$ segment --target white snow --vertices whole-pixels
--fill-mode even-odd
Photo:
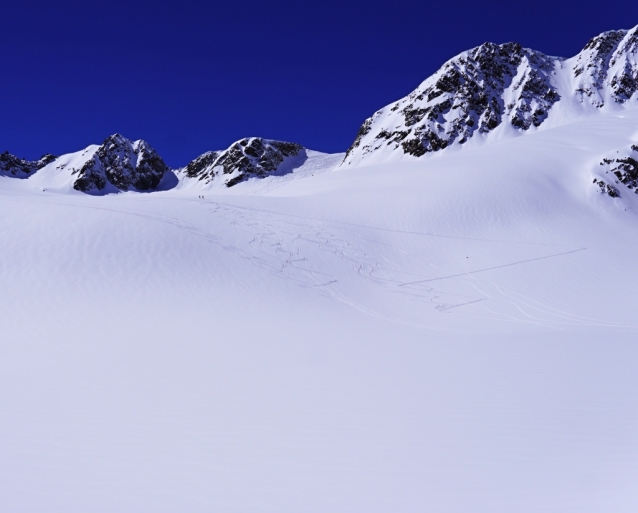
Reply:
[[[3,511],[92,512],[474,512],[635,512],[638,505],[638,274],[636,270],[638,195],[619,185],[621,199],[601,195],[591,179],[599,160],[638,141],[638,109],[605,112],[517,137],[400,162],[350,168],[337,166],[343,157],[308,152],[308,160],[288,174],[205,190],[186,184],[164,192],[88,196],[72,190],[70,168],[87,159],[95,148],[60,158],[25,181],[0,176],[0,352],[0,500]]]

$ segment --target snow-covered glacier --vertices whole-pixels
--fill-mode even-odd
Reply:
[[[638,109],[636,103],[636,29],[603,33],[572,59],[549,57],[513,44],[481,46],[453,59],[409,96],[374,115],[347,154],[324,154],[293,143],[252,137],[206,153],[180,168],[170,169],[148,143],[116,134],[77,152],[30,161],[5,153],[0,162],[0,511],[149,512],[487,512],[633,513],[638,506],[638,274],[634,271],[638,244]]]

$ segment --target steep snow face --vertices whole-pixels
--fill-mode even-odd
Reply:
[[[79,191],[90,193],[110,192],[113,188],[120,191],[135,190],[142,191],[156,189],[168,168],[161,158],[143,139],[133,142],[118,134],[107,137],[102,144],[80,168],[73,170],[73,174],[77,174],[77,178],[73,184],[73,188]]]
[[[46,154],[36,161],[28,161],[17,157],[6,151],[0,155],[0,176],[6,176],[18,178],[26,178],[30,176],[36,171],[42,168],[56,159],[56,157],[50,154]]]
[[[305,151],[303,147],[295,143],[268,140],[260,138],[246,138],[234,143],[226,150],[208,152],[196,158],[177,172],[185,177],[202,181],[206,184],[216,181],[222,181],[228,188],[249,178],[254,177],[262,178],[277,173],[286,159],[290,157],[301,156]]]
[[[364,122],[343,163],[347,165],[378,159],[394,158],[404,155],[417,157],[443,149],[453,144],[463,144],[476,135],[485,135],[496,130],[523,133],[542,124],[565,103],[578,106],[601,107],[608,105],[635,104],[638,90],[638,27],[628,31],[623,30],[604,33],[588,42],[583,51],[570,60],[548,56],[513,43],[498,45],[486,43],[452,59],[408,96],[378,111]]]

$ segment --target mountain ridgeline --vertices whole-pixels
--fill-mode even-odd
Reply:
[[[40,169],[44,167],[51,162],[55,161],[56,157],[50,154],[43,155],[38,161],[30,161],[16,157],[7,151],[0,154],[0,176],[7,176],[17,178],[27,178]]]
[[[233,143],[227,150],[207,152],[189,163],[182,171],[186,177],[198,180],[208,184],[215,180],[222,180],[228,188],[250,178],[263,178],[277,172],[283,162],[289,157],[295,157],[304,151],[303,147],[295,143],[265,140],[260,138],[247,138]]]
[[[306,159],[306,151],[300,144],[256,138],[248,138],[235,142],[227,150],[206,152],[182,168],[170,169],[159,155],[145,140],[132,141],[119,134],[108,136],[100,145],[92,145],[79,152],[58,157],[46,155],[37,161],[24,160],[6,152],[0,155],[0,175],[18,178],[28,178],[40,171],[58,176],[64,173],[67,182],[74,190],[93,195],[131,191],[144,192],[170,189],[180,182],[192,182],[201,186],[216,185],[231,187],[250,178],[262,178],[287,172],[292,169],[288,164],[300,164]]]
[[[340,166],[363,165],[385,160],[419,158],[452,146],[462,146],[472,140],[488,139],[493,134],[515,136],[547,126],[555,126],[592,112],[638,106],[638,26],[632,29],[605,32],[590,40],[579,54],[569,59],[548,56],[515,43],[498,44],[486,43],[452,58],[409,95],[377,111],[363,123]],[[156,151],[144,140],[131,141],[116,133],[105,139],[101,145],[93,145],[78,153],[59,157],[47,154],[35,162],[21,159],[7,152],[0,154],[0,176],[27,179],[50,169],[57,173],[67,173],[72,189],[94,195],[125,191],[147,191],[164,190],[182,183],[204,188],[220,186],[231,187],[247,180],[288,173],[307,159],[307,150],[297,143],[269,140],[256,137],[241,139],[224,150],[206,152],[181,168],[170,169]],[[603,191],[614,197],[619,191],[609,180],[638,192],[638,175],[635,166],[635,155],[627,153],[627,162],[602,162],[607,177],[597,176],[594,182]]]
[[[578,55],[570,59],[548,56],[513,43],[499,45],[488,43],[462,53],[450,60],[409,95],[379,110],[363,123],[343,162],[348,165],[379,159],[394,158],[406,155],[417,157],[440,150],[455,144],[462,145],[478,135],[485,136],[492,132],[509,130],[521,133],[540,126],[562,109],[563,119],[594,109],[611,108],[638,103],[638,26],[632,29],[606,32],[590,40]]]

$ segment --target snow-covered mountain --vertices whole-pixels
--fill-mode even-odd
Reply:
[[[484,140],[498,140],[560,125],[596,113],[638,106],[638,26],[630,30],[607,31],[590,40],[579,54],[569,59],[548,56],[515,43],[498,44],[486,43],[452,58],[408,96],[379,110],[364,122],[340,165],[347,166],[416,158],[453,146],[461,146]],[[33,162],[20,159],[6,152],[0,155],[0,175],[31,179],[42,188],[70,187],[81,192],[100,195],[112,192],[165,190],[181,183],[189,188],[231,187],[249,179],[284,175],[300,167],[308,158],[310,152],[298,144],[253,137],[240,140],[224,150],[206,152],[181,168],[171,171],[154,149],[143,140],[131,141],[116,133],[99,145],[93,145],[79,152],[56,158],[48,154]],[[596,183],[601,191],[617,196],[618,188],[605,177],[596,177]]]
[[[80,151],[59,156],[45,155],[40,160],[32,162],[17,158],[8,153],[0,154],[0,175],[21,178],[30,178],[30,182],[42,189],[62,192],[73,190],[94,195],[100,195],[125,191],[159,191],[175,187],[180,183],[189,188],[206,189],[219,186],[231,187],[250,178],[261,178],[284,175],[305,165],[309,169],[317,166],[308,161],[322,160],[325,154],[310,151],[295,143],[269,140],[256,137],[243,139],[234,143],[226,150],[206,152],[181,168],[171,170],[155,150],[144,140],[131,141],[118,133],[108,137],[99,145],[92,145]]]
[[[344,165],[400,158],[406,155],[416,157],[454,145],[462,145],[478,135],[484,137],[493,133],[512,135],[532,130],[547,124],[554,126],[595,109],[610,109],[637,104],[638,97],[638,26],[630,30],[609,31],[591,39],[580,53],[571,59],[548,56],[513,43],[499,45],[486,43],[452,58],[408,96],[379,110],[363,123],[344,160]]]
[[[200,181],[205,185],[214,181],[224,183],[228,188],[250,178],[261,178],[281,172],[287,160],[297,157],[303,159],[305,155],[305,149],[297,143],[268,140],[256,137],[242,139],[232,144],[228,149],[220,151],[209,151],[193,160],[186,166],[176,172],[187,179],[195,179]]]

